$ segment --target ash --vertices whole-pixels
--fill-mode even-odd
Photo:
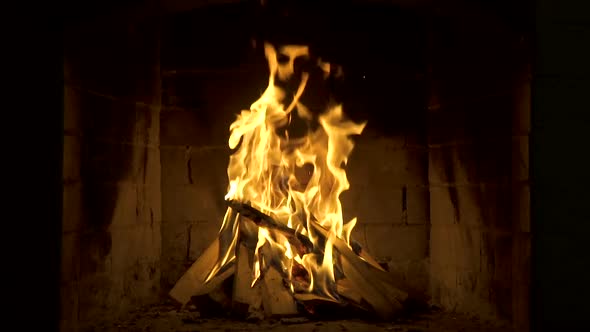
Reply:
[[[189,332],[222,331],[226,332],[269,331],[325,332],[386,331],[409,332],[425,332],[429,331],[454,332],[480,331],[487,332],[503,332],[511,329],[507,323],[481,319],[462,314],[446,312],[434,309],[426,313],[417,314],[388,322],[374,322],[358,319],[319,320],[305,317],[297,317],[265,320],[257,322],[251,322],[229,318],[209,317],[204,317],[196,310],[186,309],[180,310],[173,303],[163,303],[143,308],[131,313],[124,319],[110,323],[98,323],[81,330],[84,331],[106,331],[110,332],[121,331],[169,332],[184,331]]]

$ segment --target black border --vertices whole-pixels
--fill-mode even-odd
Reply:
[[[532,331],[575,331],[588,329],[590,271],[587,242],[590,231],[590,215],[587,207],[590,200],[589,177],[588,147],[590,128],[588,98],[590,94],[590,62],[579,54],[589,54],[590,40],[590,2],[581,0],[538,0],[535,5],[535,59],[533,69],[531,155],[531,211],[533,239],[532,248]]]

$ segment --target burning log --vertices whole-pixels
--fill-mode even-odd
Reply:
[[[279,232],[286,236],[290,243],[295,246],[300,254],[304,254],[313,250],[313,245],[309,239],[301,234],[298,233],[293,229],[283,224],[277,222],[272,218],[247,204],[243,204],[233,200],[227,200],[226,204],[243,217],[247,218],[255,223],[259,227],[269,228]]]
[[[355,304],[360,305],[362,301],[362,294],[356,290],[355,291],[354,284],[348,279],[339,279],[336,283],[336,288],[338,293],[344,297],[351,301]]]
[[[283,279],[279,272],[275,268],[271,266],[266,272],[262,280],[263,283],[262,288],[264,310],[267,317],[288,316],[298,315],[297,305],[292,295],[283,283]]]
[[[387,319],[391,318],[403,308],[402,304],[407,300],[408,294],[400,289],[395,280],[385,271],[365,252],[364,256],[371,259],[365,259],[354,251],[346,242],[336,237],[332,237],[333,245],[340,255],[340,265],[349,285],[346,291],[348,296],[343,296],[352,300],[357,304],[361,304],[359,296],[373,308],[381,318]],[[291,238],[295,237],[295,231],[275,221],[269,216],[246,204],[242,204],[234,201],[227,201],[230,206],[239,213],[243,212],[260,227],[264,227],[279,231],[285,234],[292,234]],[[311,225],[325,240],[330,236],[329,231],[317,223],[312,221]],[[303,300],[306,296],[296,294],[299,300]],[[361,248],[358,252],[364,252]],[[339,289],[343,290],[342,284]]]
[[[402,304],[407,298],[407,293],[397,289],[383,273],[388,273],[375,268],[357,255],[352,250],[344,241],[335,237],[333,239],[333,245],[340,254],[340,261],[344,275],[350,280],[356,290],[360,293],[362,298],[372,306],[382,319],[387,319],[392,318],[395,314],[403,308]],[[313,228],[326,238],[330,235],[328,231],[318,224],[312,221]]]

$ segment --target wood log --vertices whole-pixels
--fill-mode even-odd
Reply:
[[[321,296],[316,294],[310,293],[297,293],[292,296],[297,300],[302,302],[311,301],[317,301],[330,302],[334,303],[341,304],[341,302],[335,299],[325,296]]]
[[[388,283],[388,279],[384,278],[383,274],[387,274],[387,272],[377,269],[354,253],[350,247],[341,238],[333,237],[333,246],[340,254],[340,261],[343,273],[350,281],[361,295],[363,299],[369,303],[380,317],[384,319],[392,319],[396,313],[403,309],[402,304],[407,299],[407,294],[400,290],[390,283],[384,287],[383,283]],[[318,233],[327,238],[330,232],[317,223],[312,221],[311,224]]]
[[[277,222],[271,217],[261,212],[247,204],[242,203],[232,200],[227,200],[226,204],[243,217],[248,218],[260,227],[264,227],[270,229],[280,232],[287,237],[288,241],[296,248],[300,255],[302,255],[313,250],[313,245],[309,239],[288,226]]]
[[[277,271],[273,265],[268,265],[260,268],[264,268],[264,272],[262,272],[261,283],[263,306],[266,318],[290,316],[298,314],[297,305],[290,290],[288,289],[283,281],[282,275]],[[267,243],[259,249],[261,253],[270,264],[271,261],[271,250],[270,245]]]
[[[352,249],[354,252],[368,263],[370,264],[375,268],[384,272],[388,272],[386,271],[381,266],[374,257],[369,254],[366,249],[361,246],[360,244],[353,240],[350,241],[353,242],[353,249],[356,246],[357,248],[356,250]]]
[[[177,282],[169,293],[169,295],[184,306],[190,301],[191,297],[210,293],[226,279],[234,273],[236,264],[232,263],[219,274],[205,284],[205,279],[216,263],[219,258],[219,240],[217,237],[197,260],[191,266]]]
[[[247,204],[242,203],[232,200],[226,201],[227,205],[240,214],[254,222],[258,226],[276,230],[286,235],[290,242],[297,247],[297,244],[303,245],[306,250],[299,250],[300,254],[307,252],[311,252],[313,249],[313,245],[309,239],[301,234],[297,234],[295,230],[277,222],[272,218]],[[386,272],[370,254],[355,241],[352,241],[355,249],[354,251],[363,259],[376,268],[385,272]]]
[[[235,314],[242,318],[251,319],[262,319],[264,315],[262,305],[262,297],[261,284],[258,283],[252,287],[253,275],[253,268],[254,252],[250,249],[241,241],[239,241],[236,256],[236,270],[234,278],[232,301],[232,309]]]
[[[357,246],[357,252],[353,251],[347,243],[339,238],[333,236],[333,243],[335,250],[341,255],[340,262],[344,273],[347,279],[349,279],[355,289],[360,293],[362,298],[373,307],[376,312],[384,319],[389,319],[402,308],[402,304],[408,299],[408,293],[403,290],[410,289],[404,281],[391,275],[386,271],[364,250],[357,244],[352,244]],[[294,230],[273,220],[272,218],[246,204],[233,201],[227,201],[232,208],[241,213],[245,212],[245,214],[259,226],[280,231],[293,237]],[[328,230],[322,227],[319,223],[312,221],[311,223],[315,231],[326,240],[330,234]]]
[[[336,282],[336,289],[339,295],[351,301],[355,304],[360,305],[362,300],[362,296],[360,292],[354,288],[354,284],[348,279],[341,279]]]

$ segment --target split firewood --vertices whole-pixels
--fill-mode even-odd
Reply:
[[[331,298],[327,296],[321,296],[316,294],[310,293],[297,293],[292,296],[297,300],[302,302],[311,301],[318,301],[331,302],[340,304],[341,302],[336,299]]]
[[[353,284],[355,289],[360,292],[362,298],[370,304],[381,318],[386,319],[392,318],[396,313],[402,309],[402,304],[407,298],[407,294],[390,283],[390,280],[384,277],[387,272],[377,269],[354,253],[350,247],[343,240],[333,236],[333,246],[340,255],[340,261],[343,272],[346,277]],[[311,224],[317,232],[327,239],[330,232],[317,223],[312,221]]]
[[[297,305],[290,291],[286,286],[283,280],[283,276],[277,271],[273,265],[266,266],[261,282],[263,306],[266,317],[277,317],[296,315],[298,314]],[[263,256],[270,257],[270,247],[268,243],[260,248]]]
[[[309,239],[301,234],[298,233],[293,229],[287,226],[277,222],[271,217],[246,204],[231,200],[226,201],[227,205],[240,214],[240,215],[249,219],[259,226],[271,229],[276,230],[286,235],[290,243],[296,247],[301,255],[307,252],[311,252],[313,249],[313,245]],[[357,242],[353,240],[352,243],[355,253],[370,264],[381,271],[386,272],[370,254]],[[304,247],[302,248],[298,248],[298,244]]]
[[[341,279],[336,282],[336,289],[339,295],[351,301],[355,304],[360,305],[362,300],[362,295],[354,288],[354,284],[348,279]]]
[[[284,286],[282,277],[274,267],[270,267],[265,274],[262,281],[263,306],[267,317],[284,316],[296,315],[298,312],[296,303],[292,295],[286,287]]]
[[[232,299],[233,301],[232,308],[235,314],[243,318],[258,319],[263,319],[262,304],[262,292],[260,282],[252,287],[253,275],[252,269],[254,257],[254,252],[247,247],[242,241],[239,241],[236,256],[236,270],[234,278],[233,293]]]
[[[309,239],[288,226],[277,222],[271,217],[261,212],[247,204],[245,204],[232,200],[227,200],[226,204],[243,217],[248,218],[260,227],[264,227],[270,229],[280,232],[287,237],[288,241],[296,248],[300,255],[313,251],[313,245]]]
[[[234,263],[232,263],[207,283],[205,283],[206,277],[213,268],[219,259],[219,240],[217,237],[196,261],[192,265],[178,281],[169,293],[169,295],[184,306],[190,301],[191,297],[210,293],[226,279],[234,273],[235,269]]]
[[[353,286],[360,294],[363,300],[365,300],[375,311],[382,319],[392,319],[396,313],[402,309],[401,303],[395,299],[389,298],[388,297],[378,283],[370,280],[358,270],[355,265],[342,255],[341,259],[342,269]]]
[[[366,261],[368,263],[377,269],[386,272],[376,260],[376,259],[371,256],[366,250],[359,244],[355,242],[357,241],[351,240],[353,248],[356,254]],[[355,250],[354,249],[355,247],[359,249]]]

